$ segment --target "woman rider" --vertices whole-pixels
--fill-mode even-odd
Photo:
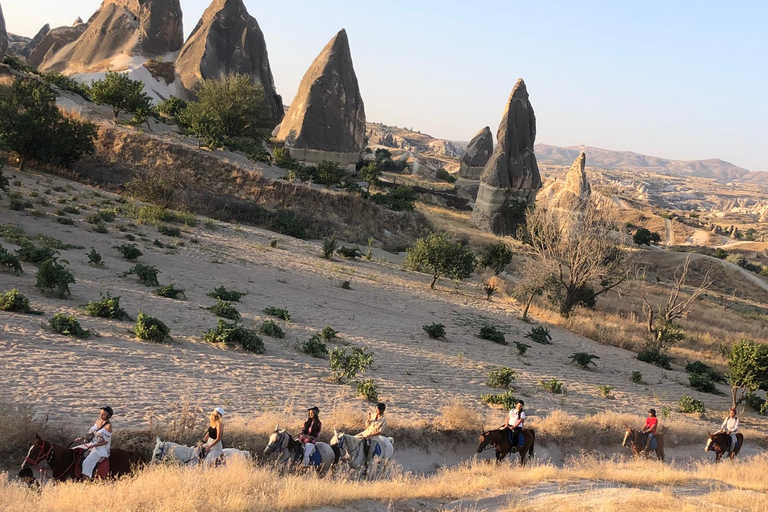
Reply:
[[[201,458],[204,454],[204,464],[209,465],[214,464],[223,454],[223,448],[222,441],[223,431],[222,418],[225,412],[222,407],[216,407],[209,417],[210,425],[205,435],[201,441],[202,445],[201,454]]]
[[[94,470],[98,462],[103,458],[109,458],[112,436],[112,427],[110,420],[113,414],[112,407],[105,406],[100,409],[100,414],[99,418],[90,429],[88,434],[83,440],[87,442],[84,446],[90,450],[89,454],[82,463],[82,473],[83,479],[92,479]],[[75,441],[81,440],[77,438]]]
[[[650,449],[651,441],[656,434],[658,426],[658,420],[656,417],[656,410],[652,408],[648,410],[648,416],[644,426],[640,433],[647,434],[647,438],[644,449],[643,451],[647,453]]]
[[[736,409],[732,407],[729,411],[729,415],[724,421],[720,429],[717,433],[724,433],[729,435],[731,440],[729,448],[729,453],[735,450],[737,441],[736,437],[736,433],[739,427],[739,420],[736,415]]]
[[[505,429],[512,428],[513,432],[512,437],[513,440],[510,452],[517,452],[517,445],[519,442],[520,435],[524,427],[525,417],[525,413],[523,410],[524,404],[524,400],[518,400],[514,409],[510,410],[503,428]]]
[[[303,459],[304,465],[308,465],[309,461],[309,457],[314,448],[314,444],[319,436],[322,426],[322,424],[319,418],[320,409],[316,406],[308,409],[308,416],[298,437],[298,440],[304,444],[304,457]]]

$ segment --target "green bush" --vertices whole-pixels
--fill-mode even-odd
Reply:
[[[520,355],[524,355],[529,347],[530,348],[532,347],[531,346],[527,344],[518,342],[513,342],[516,347]]]
[[[159,343],[170,337],[170,330],[163,322],[156,318],[146,315],[140,311],[138,315],[134,332],[137,337],[143,340],[151,341]]]
[[[335,380],[339,382],[349,381],[355,378],[359,374],[364,373],[373,363],[373,353],[369,352],[362,348],[354,347],[348,353],[347,348],[340,347],[336,347],[330,352],[329,367]]]
[[[637,371],[633,371],[630,380],[634,383],[638,383],[636,384],[642,383],[642,380],[643,376],[641,372]]]
[[[186,300],[185,289],[177,289],[174,284],[170,284],[159,288],[154,291],[155,295],[176,300]]]
[[[49,320],[49,324],[53,332],[67,336],[82,339],[88,338],[91,334],[89,330],[84,330],[74,316],[69,316],[63,313],[59,313]]]
[[[0,311],[12,312],[30,314],[42,314],[41,312],[32,310],[28,299],[15,288],[0,294]]]
[[[658,366],[665,369],[670,370],[672,357],[655,349],[646,349],[638,353],[637,359],[644,362]]]
[[[151,99],[144,91],[144,82],[130,78],[127,72],[123,73],[108,71],[103,79],[93,81],[90,87],[92,100],[98,105],[106,104],[112,108],[114,122],[117,123],[119,112],[131,112],[138,116],[142,115],[146,116],[152,109]]]
[[[175,237],[181,237],[181,232],[180,228],[163,224],[162,224],[157,227],[159,233],[166,236]]]
[[[216,288],[211,292],[207,294],[210,297],[225,301],[232,302],[239,302],[241,298],[247,295],[247,292],[241,292],[233,290],[229,290],[224,287],[225,286],[221,286]]]
[[[228,345],[238,345],[247,351],[257,354],[262,354],[266,351],[263,342],[254,330],[248,329],[233,323],[231,324],[219,319],[217,324],[217,328],[204,332],[203,337],[205,341],[213,343],[224,343]]]
[[[217,316],[231,320],[238,321],[240,317],[240,314],[233,304],[230,302],[218,300],[216,304],[208,308],[206,308]]]
[[[378,395],[376,385],[373,380],[369,378],[362,381],[357,382],[356,387],[358,395],[362,396],[367,400],[375,403],[378,399]]]
[[[110,210],[101,210],[86,217],[86,222],[93,224],[98,224],[104,222],[108,223],[114,221],[116,217],[115,211]]]
[[[445,327],[443,324],[434,323],[422,326],[423,330],[428,334],[429,338],[434,339],[444,339],[446,334]]]
[[[54,259],[50,259],[43,262],[40,266],[36,276],[36,281],[35,285],[42,293],[49,294],[62,299],[71,295],[69,285],[76,282],[72,273]]]
[[[29,262],[35,264],[39,264],[47,260],[56,258],[56,256],[60,254],[59,251],[46,247],[37,248],[34,244],[28,241],[24,241],[19,249],[16,250],[17,255],[21,261]]]
[[[598,356],[584,352],[578,352],[570,356],[571,361],[577,364],[582,368],[587,369],[590,364],[596,365],[593,360],[595,359],[599,359],[599,356]]]
[[[319,335],[321,339],[327,342],[333,339],[338,338],[338,332],[329,326],[325,326],[320,332]]]
[[[510,389],[502,394],[482,394],[481,399],[485,404],[502,406],[506,410],[510,410],[514,409],[518,399],[513,395],[514,389]]]
[[[494,326],[486,325],[481,328],[478,336],[482,339],[492,341],[503,345],[507,345],[504,333],[499,330]]]
[[[90,252],[87,255],[90,264],[94,266],[103,266],[103,259],[101,255],[92,247]]]
[[[323,258],[329,260],[332,258],[333,253],[336,249],[338,242],[335,234],[325,238],[324,237],[322,250],[323,252]]]
[[[298,162],[290,156],[290,151],[286,148],[282,147],[274,148],[273,155],[274,164],[279,167],[288,169],[292,169],[298,166]]]
[[[155,266],[137,263],[129,270],[121,274],[121,277],[126,277],[130,275],[136,275],[139,282],[147,286],[160,286],[157,276],[160,272]]]
[[[727,381],[724,376],[720,374],[711,367],[700,361],[696,361],[694,362],[690,362],[686,364],[685,371],[690,374],[702,375],[715,382],[726,383]]]
[[[279,338],[281,339],[285,337],[285,334],[281,327],[272,320],[267,320],[262,323],[259,329],[259,333],[265,335],[275,338]]]
[[[394,186],[387,191],[389,192],[385,195],[378,193],[372,196],[371,199],[374,203],[383,205],[394,211],[413,211],[415,207],[415,202],[417,194],[413,188],[408,186]]]
[[[501,366],[489,372],[486,384],[487,386],[496,388],[509,387],[516,374],[515,370],[505,366]]]
[[[768,408],[768,402],[764,399],[751,391],[744,396],[744,403],[756,412],[761,415],[766,415]]]
[[[138,248],[136,244],[130,243],[126,243],[119,246],[114,246],[115,249],[122,255],[124,259],[131,261],[134,260],[143,255],[143,254]]]
[[[479,260],[479,265],[485,268],[490,268],[497,276],[512,261],[513,253],[508,244],[501,240],[496,242],[485,245],[482,250]]]
[[[613,388],[613,386],[607,385],[598,385],[597,387],[601,393],[601,396],[606,397],[606,398],[610,396]]]
[[[46,72],[39,74],[43,81],[43,82],[49,85],[53,84],[62,90],[66,90],[74,93],[80,95],[83,99],[90,100],[90,91],[88,86],[84,83],[76,78],[72,78],[59,72]]]
[[[498,291],[498,287],[493,283],[489,281],[484,283],[483,283],[482,287],[486,296],[487,300],[490,301],[491,297]]]
[[[551,344],[552,337],[548,328],[544,326],[540,326],[536,327],[533,327],[530,332],[525,334],[524,337],[530,339],[535,342],[542,344]]]
[[[557,380],[556,377],[548,380],[539,380],[539,384],[546,390],[554,394],[561,394],[563,390],[562,389],[563,383]]]
[[[9,270],[14,273],[19,274],[23,273],[22,267],[18,259],[18,257],[6,250],[4,247],[0,246],[0,268]]]
[[[343,246],[336,251],[340,256],[349,259],[353,259],[362,257],[363,255],[362,251],[358,247],[354,246],[350,247],[346,246]]]
[[[308,341],[301,346],[301,352],[316,358],[324,358],[329,352],[326,345],[318,335],[313,335]]]
[[[267,315],[276,317],[289,322],[291,317],[287,309],[283,308],[270,307],[264,308],[263,313]]]
[[[707,375],[697,374],[689,374],[689,383],[692,388],[698,391],[706,393],[720,394],[716,387],[714,383]]]
[[[84,306],[86,312],[89,316],[120,320],[129,319],[129,317],[125,310],[122,309],[119,304],[120,298],[119,296],[112,297],[108,292],[100,301],[92,301]]]
[[[698,400],[684,394],[679,400],[678,404],[680,412],[687,413],[704,413],[705,411],[704,405],[702,401]]]
[[[450,183],[454,183],[457,181],[457,177],[451,174],[445,169],[441,168],[435,172],[436,179]]]

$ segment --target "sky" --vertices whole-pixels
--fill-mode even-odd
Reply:
[[[383,2],[295,0],[284,2],[243,0],[264,31],[276,87],[289,105],[309,64],[339,29],[346,28],[368,120],[414,129],[441,138],[466,141],[486,125],[495,133],[508,97],[518,77],[525,80],[537,120],[537,142],[561,146],[587,145],[683,160],[720,158],[751,170],[768,171],[768,107],[765,91],[768,87],[768,1],[589,1],[517,1],[391,0]],[[78,15],[86,21],[99,6],[100,0],[0,0],[9,32],[32,37],[44,23],[69,26]],[[193,29],[210,0],[181,0],[185,37]]]

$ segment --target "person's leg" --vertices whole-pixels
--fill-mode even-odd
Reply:
[[[517,452],[519,448],[519,441],[520,435],[522,432],[522,427],[517,427],[514,429],[513,436],[513,452]]]
[[[88,455],[83,461],[82,466],[82,473],[83,477],[88,479],[92,479],[94,470],[98,462],[101,457],[96,452],[92,450]]]
[[[647,453],[650,449],[651,442],[653,438],[654,437],[652,433],[648,433],[644,449],[643,451]]]
[[[309,442],[305,442],[304,445],[303,466],[308,466],[309,464],[309,458],[311,454],[315,447],[315,445]]]

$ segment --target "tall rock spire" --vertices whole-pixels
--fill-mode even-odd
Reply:
[[[249,14],[242,0],[213,0],[180,51],[175,65],[176,73],[180,79],[179,90],[183,97],[192,97],[194,88],[201,80],[218,77],[223,73],[234,73],[252,76],[255,82],[263,86],[266,99],[270,107],[274,127],[282,120],[284,113],[282,98],[277,94],[269,61],[265,38],[256,19]]]
[[[589,199],[591,192],[591,188],[589,184],[585,170],[586,160],[586,154],[582,151],[575,160],[565,176],[565,183],[557,199],[557,204],[562,207],[573,208],[577,208],[584,204]]]
[[[477,133],[471,140],[466,150],[465,154],[461,157],[457,183],[457,194],[462,197],[471,201],[474,201],[477,195],[480,177],[485,166],[493,152],[493,138],[490,128],[486,126]]]
[[[8,39],[4,17],[3,16],[2,7],[0,4],[0,60],[4,56],[9,44]]]
[[[542,184],[534,152],[536,129],[535,116],[524,81],[519,78],[510,95],[497,134],[497,145],[491,157],[485,166],[481,176],[479,189],[471,219],[472,223],[479,228],[500,235],[509,235],[514,233],[523,218],[524,207],[534,202],[538,190]]]

